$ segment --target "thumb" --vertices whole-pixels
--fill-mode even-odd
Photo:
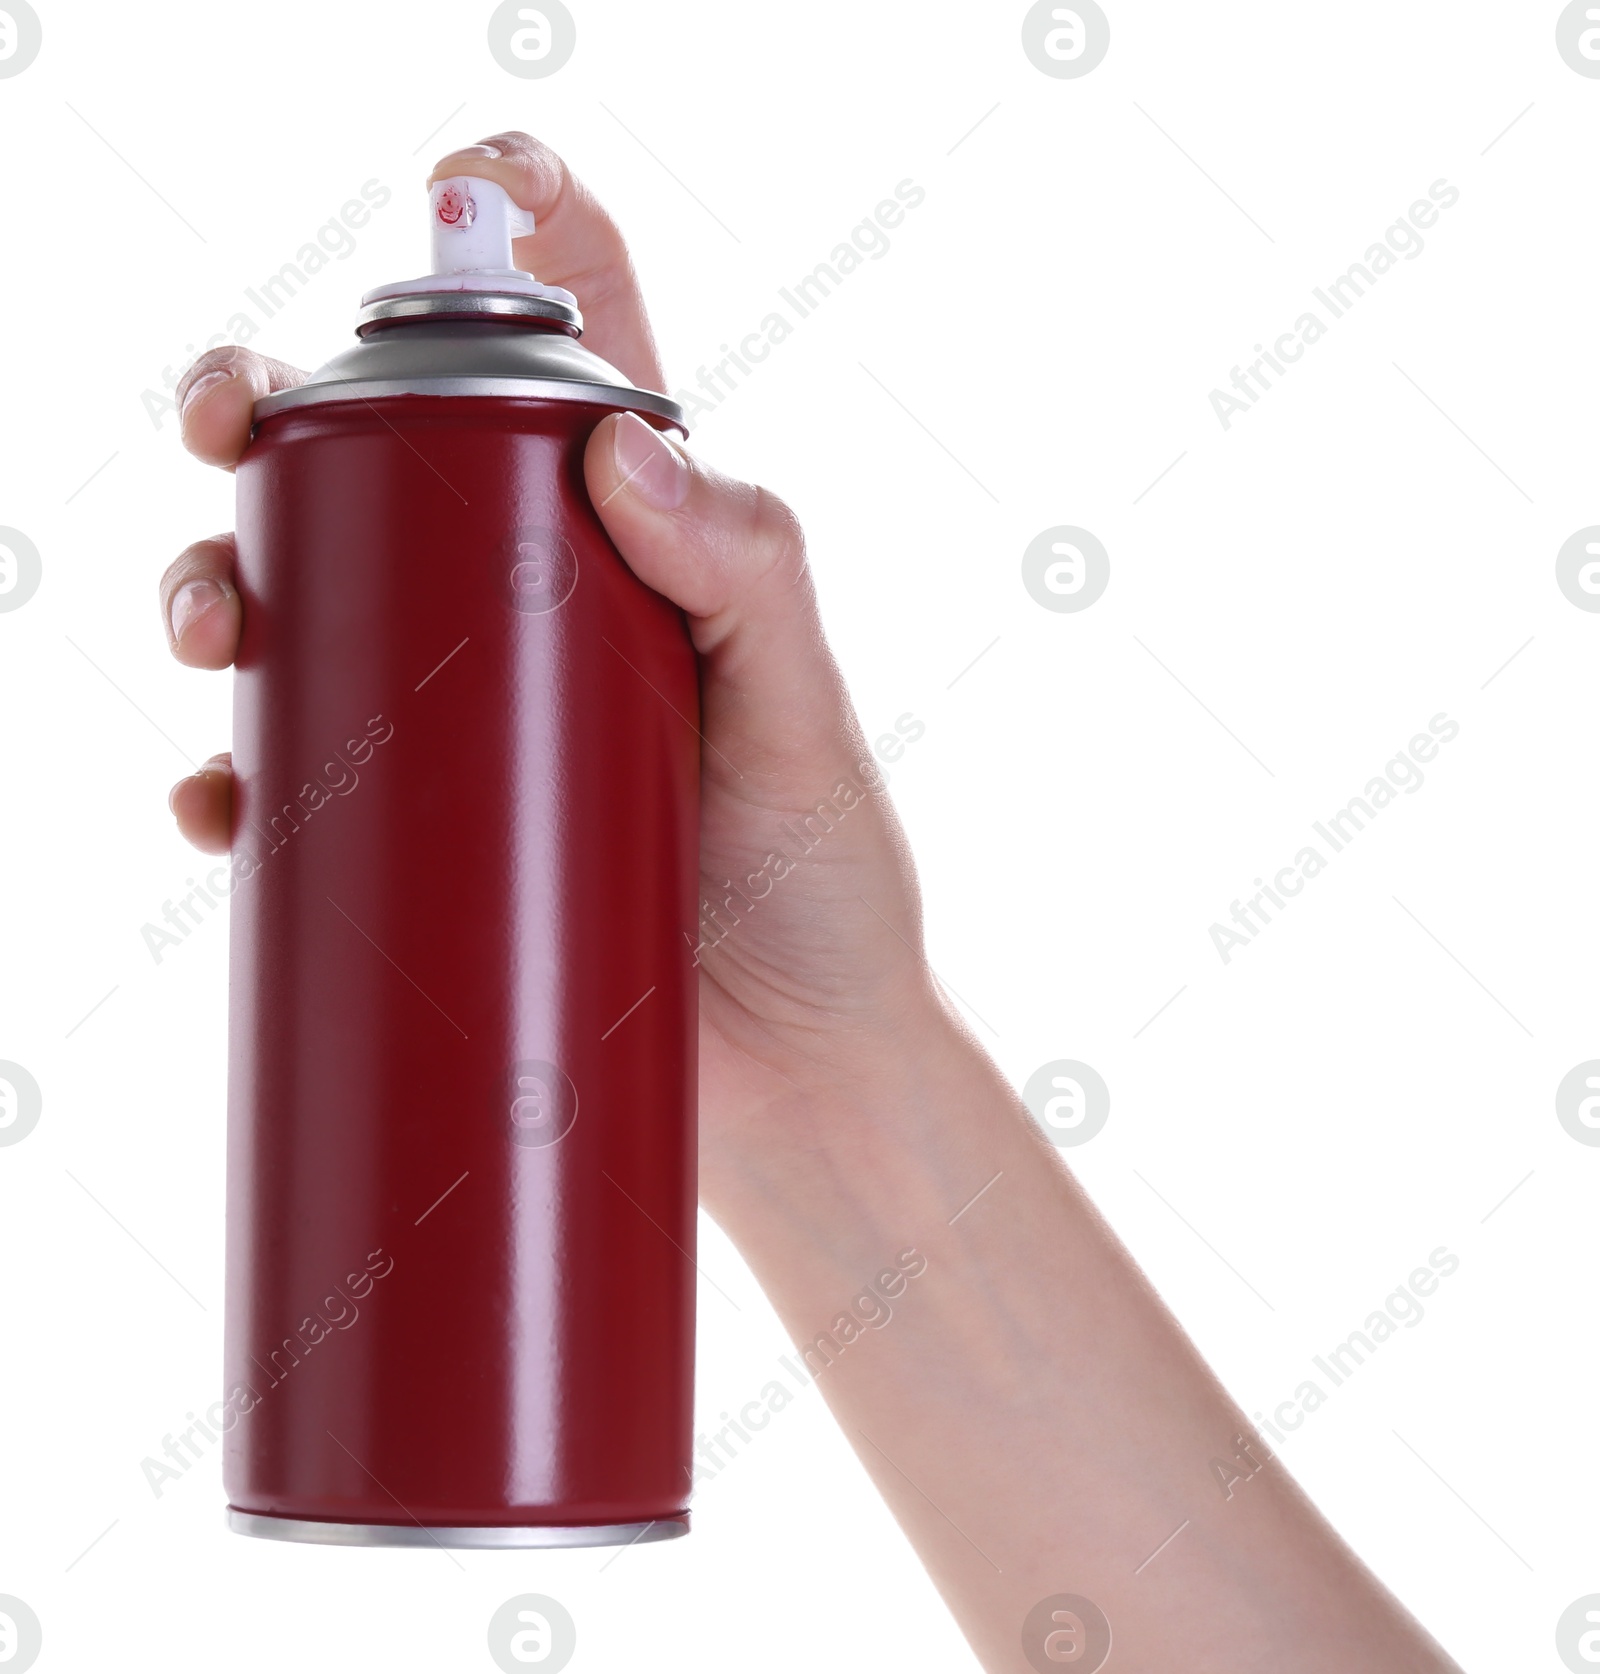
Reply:
[[[702,704],[706,733],[718,746],[703,765],[746,799],[775,803],[815,796],[818,787],[870,758],[841,677],[823,636],[801,530],[791,510],[769,491],[716,474],[631,412],[602,421],[588,443],[584,469],[592,502],[620,553],[640,579],[685,610],[694,644],[703,659]],[[729,763],[745,782],[733,781]]]

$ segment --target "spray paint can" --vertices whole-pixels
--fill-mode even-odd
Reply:
[[[528,1546],[616,1544],[686,1533],[691,1460],[695,1204],[695,984],[698,854],[698,700],[695,661],[681,614],[631,575],[592,509],[581,472],[585,440],[606,413],[628,408],[662,430],[683,430],[682,412],[583,349],[575,298],[511,268],[511,238],[532,223],[495,183],[462,177],[431,188],[435,273],[365,296],[355,345],[296,388],[261,399],[238,475],[238,581],[245,619],[236,673],[226,1358],[225,1473],[231,1527],[253,1535],[350,1544]]]

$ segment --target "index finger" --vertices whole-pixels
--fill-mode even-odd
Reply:
[[[536,232],[513,243],[513,260],[546,283],[572,290],[585,317],[585,343],[641,388],[665,391],[665,377],[626,243],[608,214],[550,147],[523,132],[509,131],[440,159],[428,181],[464,174],[494,180],[534,216]],[[177,394],[183,443],[200,460],[231,470],[249,442],[253,404],[264,396],[305,382],[304,371],[234,345],[202,354],[179,382]]]
[[[535,233],[513,241],[515,265],[546,283],[574,292],[585,321],[584,342],[640,388],[665,392],[665,377],[626,242],[610,216],[549,146],[525,133],[510,130],[446,156],[435,166],[428,183],[460,174],[493,180],[535,218]]]

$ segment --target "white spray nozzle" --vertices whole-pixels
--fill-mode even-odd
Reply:
[[[576,298],[566,289],[541,284],[527,272],[513,266],[512,241],[536,230],[532,213],[519,207],[500,184],[480,177],[461,175],[435,181],[429,191],[432,272],[422,277],[381,286],[363,296],[364,305],[416,295],[480,292],[517,295],[553,301],[576,311]]]
[[[513,273],[512,239],[534,232],[533,215],[517,206],[506,191],[494,181],[470,176],[456,176],[434,182],[430,192],[430,203],[433,271],[443,274],[476,272]]]

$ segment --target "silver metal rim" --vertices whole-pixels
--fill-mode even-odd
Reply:
[[[599,1526],[425,1526],[414,1523],[401,1525],[329,1522],[255,1514],[228,1507],[228,1526],[233,1532],[261,1538],[295,1542],[369,1547],[518,1548],[567,1548],[632,1545],[675,1538],[689,1533],[687,1519]]]
[[[504,377],[419,376],[376,380],[319,382],[277,392],[256,402],[253,415],[256,422],[284,411],[320,404],[373,400],[400,395],[448,397],[479,396],[561,401],[648,413],[666,419],[677,429],[687,432],[681,407],[668,397],[644,390],[571,380]]]
[[[469,315],[503,317],[526,317],[552,319],[581,328],[581,316],[575,307],[554,299],[507,293],[460,291],[456,292],[429,292],[382,299],[362,306],[358,316],[358,325],[366,325],[379,320],[433,316]]]

